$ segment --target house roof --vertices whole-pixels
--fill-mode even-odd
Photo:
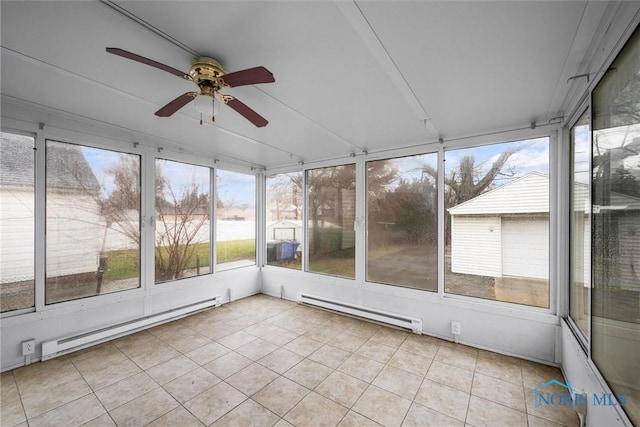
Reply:
[[[70,190],[99,191],[101,186],[78,146],[67,144],[54,143],[47,145],[47,188]],[[0,185],[6,185],[28,187],[34,187],[34,146],[33,139],[25,136],[6,133],[2,133],[0,164]]]
[[[543,173],[532,172],[506,184],[460,204],[449,209],[451,215],[509,214],[528,213],[549,213],[549,177]]]

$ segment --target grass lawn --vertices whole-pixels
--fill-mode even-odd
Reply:
[[[108,269],[104,275],[104,280],[108,281],[125,279],[138,276],[139,272],[139,252],[136,248],[126,250],[117,250],[107,252],[103,255],[108,257]],[[217,247],[217,264],[245,259],[251,259],[255,258],[255,240],[251,239],[242,240],[218,242]],[[209,266],[209,243],[200,243],[195,245],[195,252],[187,264],[186,269],[192,269],[196,268],[199,258],[199,265],[202,267]],[[166,251],[162,251],[162,256],[166,256]]]

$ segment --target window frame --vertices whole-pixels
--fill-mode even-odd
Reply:
[[[38,289],[38,264],[37,260],[38,246],[38,241],[37,236],[44,234],[38,232],[38,213],[41,204],[38,199],[38,185],[41,180],[38,176],[38,134],[35,132],[31,132],[10,127],[0,126],[0,132],[18,135],[33,138],[33,147],[34,151],[33,162],[34,197],[33,234],[33,243],[34,247],[33,254],[33,267],[34,284],[33,288],[34,296],[33,306],[2,312],[0,314],[0,319],[17,316],[37,311]]]

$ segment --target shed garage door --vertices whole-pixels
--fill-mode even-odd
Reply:
[[[547,279],[549,268],[549,223],[547,218],[535,219],[524,219],[502,218],[502,271],[504,276],[514,276]]]

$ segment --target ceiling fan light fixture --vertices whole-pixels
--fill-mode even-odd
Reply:
[[[196,95],[194,102],[196,110],[204,116],[209,117],[215,117],[218,113],[220,109],[220,102],[215,99],[215,96],[203,95]]]

